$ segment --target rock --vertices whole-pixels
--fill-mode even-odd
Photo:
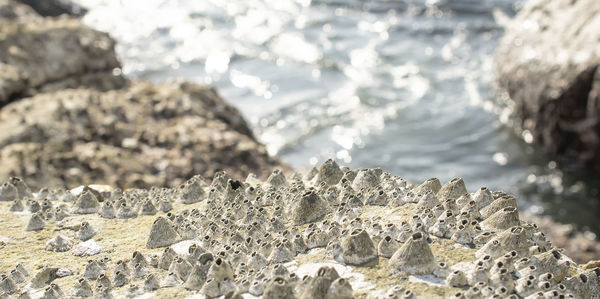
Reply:
[[[115,41],[106,34],[92,29],[82,24],[79,20],[67,18],[35,18],[33,22],[31,17],[16,17],[12,19],[0,19],[0,105],[4,105],[17,98],[41,92],[49,92],[67,88],[85,87],[106,90],[124,87],[127,81],[119,74],[114,75],[113,70],[118,69],[120,65],[114,50]],[[47,1],[33,1],[43,3]]]
[[[290,171],[277,160],[268,156],[266,149],[255,140],[240,113],[234,108],[225,103],[212,88],[185,83],[154,84],[139,82],[128,89],[103,93],[92,90],[68,90],[21,99],[4,107],[0,113],[0,146],[0,178],[15,174],[24,177],[36,189],[42,186],[75,186],[96,182],[124,188],[132,187],[175,186],[196,174],[211,178],[217,170],[225,170],[234,175],[243,177],[252,171],[261,177],[269,176],[274,166]]]
[[[64,14],[81,17],[87,12],[87,10],[73,1],[67,0],[42,0],[44,1],[36,0],[17,0],[20,2],[29,6],[39,14],[43,16],[50,17],[60,16]]]
[[[497,49],[496,56],[496,63],[500,88],[507,93],[511,100],[514,112],[519,119],[520,126],[524,131],[523,137],[540,145],[552,155],[556,157],[575,158],[588,165],[600,169],[600,32],[600,2],[595,0],[562,0],[550,1],[536,0],[527,2],[513,21],[507,25],[506,32]]]
[[[89,240],[84,242],[80,243],[74,247],[72,251],[73,255],[78,256],[91,256],[99,254],[101,252],[102,248],[97,242],[92,239]]]

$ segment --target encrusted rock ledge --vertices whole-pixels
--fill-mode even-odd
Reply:
[[[303,176],[299,174],[286,177],[281,171],[274,171],[265,182],[250,175],[243,183],[220,171],[209,183],[199,175],[174,188],[130,189],[124,190],[101,186],[82,187],[73,190],[43,189],[34,194],[21,179],[12,178],[0,187],[1,272],[0,292],[20,298],[60,298],[65,296],[105,298],[131,296],[183,297],[198,298],[198,294],[211,298],[224,295],[228,298],[394,298],[437,297],[470,298],[492,297],[505,298],[590,298],[600,294],[600,268],[580,267],[547,240],[536,225],[520,221],[513,196],[483,187],[473,194],[468,193],[463,180],[455,179],[443,185],[436,178],[414,185],[379,169],[347,169],[330,160]]]

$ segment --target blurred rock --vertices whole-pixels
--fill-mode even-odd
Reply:
[[[72,1],[68,0],[17,0],[21,3],[25,4],[29,6],[39,14],[43,16],[51,17],[58,16],[65,14],[80,17],[84,15],[87,11],[85,8]]]
[[[31,7],[27,5],[21,4],[12,0],[0,0],[0,20],[5,19],[10,20],[23,19],[27,18],[32,19],[41,18]]]
[[[41,92],[45,92],[69,88],[83,87],[104,90],[119,88],[126,86],[126,81],[120,74],[119,70],[120,64],[116,57],[114,49],[115,41],[106,34],[92,29],[84,25],[80,21],[66,17],[54,18],[41,18],[25,7],[10,1],[0,0],[0,106],[17,98]]]
[[[67,90],[51,93],[44,93],[9,104],[0,111],[0,166],[0,177],[5,178],[15,175],[23,177],[35,188],[43,186],[74,186],[93,183],[107,184],[122,187],[174,186],[197,174],[211,178],[217,170],[223,170],[242,179],[251,171],[262,177],[267,177],[274,167],[283,167],[279,161],[268,156],[264,147],[255,140],[242,116],[236,109],[224,102],[212,88],[185,83],[175,83],[155,85],[145,82],[139,82],[127,89],[105,92],[90,90]]]
[[[551,1],[537,0],[527,2],[512,22],[507,26],[506,33],[497,50],[496,57],[499,85],[514,102],[514,111],[521,121],[522,128],[532,134],[534,142],[542,146],[551,154],[558,157],[574,158],[600,170],[600,0],[561,0]]]

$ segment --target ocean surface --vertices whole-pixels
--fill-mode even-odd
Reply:
[[[201,0],[78,0],[90,10],[83,21],[97,29],[109,32],[118,42],[117,50],[123,63],[122,73],[130,77],[156,81],[185,80],[214,85],[220,94],[242,112],[259,140],[265,144],[269,152],[294,166],[308,168],[332,157],[351,167],[378,167],[417,183],[431,177],[438,177],[443,183],[455,177],[462,177],[471,193],[483,185],[517,195],[521,210],[552,215],[560,221],[574,223],[600,233],[598,180],[587,174],[562,170],[531,145],[531,135],[526,132],[518,136],[510,126],[510,113],[494,86],[495,78],[493,53],[503,33],[503,20],[512,17],[522,4],[521,0],[374,0]]]

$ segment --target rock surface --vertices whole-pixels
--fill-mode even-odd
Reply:
[[[578,265],[546,239],[537,226],[520,220],[511,228],[483,228],[478,224],[486,219],[478,211],[509,195],[500,191],[490,192],[490,199],[477,205],[469,204],[480,195],[460,192],[461,198],[447,197],[444,192],[423,196],[414,192],[420,189],[400,178],[376,169],[370,171],[378,182],[355,191],[350,173],[359,171],[344,168],[345,178],[321,183],[315,175],[286,177],[280,172],[272,172],[279,179],[239,181],[220,171],[210,182],[197,175],[191,181],[201,187],[194,192],[208,195],[200,201],[182,201],[179,192],[191,192],[183,187],[121,190],[103,186],[66,190],[49,188],[32,194],[21,180],[13,178],[5,184],[3,195],[8,201],[0,201],[0,255],[0,273],[4,274],[0,292],[18,297],[25,292],[33,298],[81,295],[118,298],[144,296],[163,298],[195,296],[238,298],[260,296],[272,298],[486,298],[495,295],[504,298],[533,298],[560,297],[591,298],[600,292],[600,269],[593,263]],[[334,197],[323,204],[329,206],[325,215],[317,217],[302,217],[309,222],[297,224],[282,213],[283,208],[301,199],[309,191],[321,197]],[[92,192],[103,205],[133,211],[127,218],[105,218],[100,210],[93,214],[69,214],[60,220],[56,219],[57,210],[73,211],[84,196],[88,198]],[[47,251],[47,244],[58,238],[74,240],[86,226],[97,229],[97,234],[68,251]],[[381,254],[373,245],[390,238],[399,244],[393,256]],[[31,215],[44,217],[47,226],[38,231],[25,231]],[[138,212],[141,205],[160,206],[169,201],[172,208],[149,215]],[[13,201],[26,201],[29,208],[40,207],[36,212],[8,212]],[[386,200],[370,206],[366,194],[378,193]],[[434,195],[439,203],[429,209],[418,203],[424,200],[430,201]],[[455,189],[457,180],[444,184],[444,190]],[[453,236],[460,231],[469,233],[458,241]],[[327,242],[314,242],[318,235],[325,236]],[[316,211],[300,209],[299,213],[310,214]],[[169,236],[169,242],[155,242]],[[338,166],[328,162],[327,169]]]
[[[0,9],[0,106],[17,98],[41,92],[53,91],[68,88],[84,87],[105,90],[120,88],[126,85],[126,81],[118,71],[120,65],[114,50],[115,41],[106,34],[92,29],[84,25],[78,20],[66,17],[52,18],[43,18],[35,14],[26,6],[15,3],[11,1],[1,0]]]
[[[276,159],[269,157],[264,147],[255,141],[241,114],[222,100],[212,88],[184,83],[153,84],[145,82],[139,82],[126,89],[106,92],[84,89],[44,93],[8,104],[0,112],[0,177],[22,176],[36,188],[43,186],[75,186],[92,182],[97,182],[122,187],[174,186],[197,173],[211,177],[217,170],[225,170],[236,176],[245,176],[252,172],[261,177],[269,174],[273,166],[285,167]]]
[[[499,85],[514,102],[514,111],[521,121],[522,129],[527,131],[524,135],[547,150],[550,154],[560,157],[575,158],[600,170],[600,0],[559,0],[553,1],[535,0],[527,2],[512,22],[507,26],[505,35],[497,49],[496,58]]]

